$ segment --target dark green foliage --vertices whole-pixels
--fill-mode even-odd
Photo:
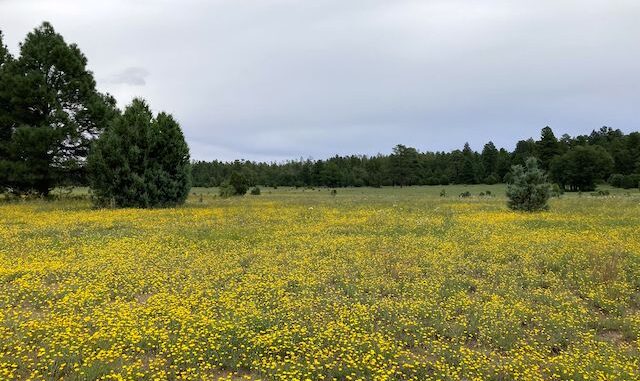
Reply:
[[[512,166],[512,171],[511,182],[507,186],[508,207],[513,210],[532,212],[548,209],[548,200],[550,196],[551,187],[547,181],[547,177],[543,170],[538,167],[538,160],[530,156],[526,161],[525,166],[519,165]]]
[[[626,175],[618,174],[614,174],[609,177],[608,182],[611,185],[615,187],[627,189],[636,188],[640,185],[640,174],[634,174]]]
[[[564,192],[564,190],[556,183],[554,183],[551,188],[551,196],[559,198]]]
[[[90,174],[90,181],[96,204],[100,206],[135,207],[163,207],[181,204],[186,200],[190,187],[189,151],[178,123],[169,115],[162,113],[155,118],[146,103],[140,99],[134,99],[121,116],[115,119],[104,134],[96,141],[88,160],[88,166]]]
[[[234,187],[227,181],[226,181],[220,185],[219,189],[219,193],[220,197],[226,198],[231,197],[236,195],[236,191]]]
[[[536,157],[537,151],[537,146],[535,141],[531,138],[527,140],[521,140],[517,142],[515,149],[512,155],[512,164],[517,165],[524,165],[526,161],[529,157]]]
[[[440,192],[440,197],[446,197],[447,195],[445,188],[444,190],[443,188]]]
[[[229,179],[229,183],[231,187],[233,187],[235,195],[245,195],[249,188],[249,184],[245,176],[238,172],[233,172]]]
[[[616,174],[612,174],[607,181],[611,186],[617,187],[621,188],[624,180],[624,178],[625,176],[621,174],[617,173]]]
[[[543,170],[548,171],[550,167],[551,162],[553,158],[561,153],[560,144],[553,132],[551,128],[548,126],[541,130],[541,139],[536,142],[537,150],[537,156],[539,159]]]
[[[460,199],[461,198],[464,198],[471,197],[471,193],[468,191],[466,191],[459,194]]]
[[[480,168],[478,159],[477,154],[470,147],[468,143],[465,143],[464,147],[461,153],[461,165],[458,177],[456,182],[463,184],[474,184],[478,182],[478,175],[480,171],[479,168]]]
[[[622,188],[628,189],[635,188],[639,186],[640,186],[640,174],[633,174],[629,175],[626,175],[623,180],[622,184]]]
[[[153,131],[155,135],[150,155],[152,159],[149,173],[154,185],[149,187],[150,191],[151,205],[164,206],[185,203],[190,187],[190,179],[191,167],[189,161],[189,148],[185,141],[181,128],[171,115],[165,113],[161,113],[156,117]]]
[[[500,182],[496,174],[492,174],[485,178],[486,179],[482,182],[485,184],[492,185]]]
[[[0,133],[2,143],[0,149],[0,186],[8,188],[15,193],[35,193],[46,196],[53,187],[82,178],[83,164],[91,143],[117,113],[114,98],[96,92],[93,75],[86,67],[88,61],[75,44],[67,44],[61,35],[57,34],[51,25],[46,22],[27,35],[20,48],[20,55],[15,59],[11,58],[0,40]]]
[[[483,178],[493,182],[489,184],[497,183],[498,158],[499,152],[495,146],[493,142],[489,141],[483,148],[481,155],[481,159],[483,171]]]
[[[251,195],[260,195],[261,193],[261,189],[258,187],[256,186],[252,188],[250,192]]]
[[[555,157],[551,164],[551,173],[554,180],[564,189],[568,189],[572,191],[591,191],[595,189],[596,182],[600,181],[609,176],[613,166],[613,161],[610,154],[606,150],[600,146],[576,146],[561,156]]]
[[[390,168],[393,180],[393,185],[398,185],[402,186],[409,185],[413,185],[419,183],[418,179],[419,173],[419,155],[416,149],[402,145],[398,145],[393,148],[393,152],[390,157]]]
[[[496,168],[496,173],[498,182],[502,181],[505,175],[509,173],[512,163],[511,155],[505,148],[501,148],[498,153]]]
[[[539,142],[532,139],[520,141],[512,154],[503,148],[495,152],[495,146],[490,142],[485,145],[481,154],[473,151],[467,143],[463,149],[450,152],[420,152],[413,148],[400,145],[395,147],[391,155],[361,156],[335,156],[326,160],[304,160],[281,163],[260,163],[248,161],[220,162],[197,162],[193,164],[194,186],[219,186],[234,170],[247,174],[251,185],[258,184],[272,186],[278,185],[303,187],[312,186],[340,187],[347,186],[434,185],[463,184],[481,182],[487,184],[509,181],[512,163],[524,163],[525,158],[541,156],[558,158],[578,147],[592,146],[590,142],[608,152],[614,159],[614,168],[621,167],[627,172],[619,172],[625,176],[640,171],[640,133],[634,132],[627,135],[609,128],[573,138],[565,134],[558,142],[550,128],[543,128]]]

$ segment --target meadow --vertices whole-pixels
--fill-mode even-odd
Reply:
[[[503,186],[446,187],[447,197],[438,196],[443,187],[339,189],[334,197],[327,189],[263,189],[262,195],[222,199],[215,196],[216,190],[194,188],[186,206],[173,209],[137,210],[93,210],[88,200],[18,201],[0,203],[0,380],[587,380],[640,380],[640,192],[612,190],[610,197],[570,194],[551,201],[549,212],[525,214],[506,209]],[[474,196],[460,199],[458,195],[468,189]],[[488,189],[493,195],[480,197]]]

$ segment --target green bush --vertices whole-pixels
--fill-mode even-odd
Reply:
[[[554,197],[559,198],[563,193],[564,195],[564,190],[556,183],[554,183],[551,188],[550,193],[551,191],[551,196]]]
[[[596,197],[609,196],[610,194],[611,193],[607,190],[598,190],[600,191],[590,193],[592,194],[590,195]]]
[[[245,177],[241,174],[237,172],[233,172],[230,177],[228,182],[234,189],[235,195],[242,195],[246,194],[249,188],[248,182]]]
[[[624,175],[618,173],[616,174],[612,174],[607,181],[611,186],[621,188],[624,179]]]
[[[234,187],[227,181],[227,182],[222,183],[219,188],[219,195],[220,197],[227,198],[236,195],[236,192]]]
[[[620,188],[628,189],[637,188],[640,184],[640,174],[634,174],[626,175],[618,174],[614,174],[609,177],[607,182],[612,186]]]
[[[507,186],[508,207],[513,210],[533,212],[548,209],[548,202],[551,192],[551,186],[547,181],[547,177],[543,170],[538,167],[537,159],[531,157],[527,159],[524,167],[520,165],[513,166],[511,170],[511,181]]]
[[[640,184],[640,174],[632,174],[624,177],[622,184],[622,188],[627,189],[637,188]]]
[[[461,198],[464,198],[471,197],[471,193],[468,191],[466,191],[459,194],[460,199]]]
[[[490,185],[498,183],[499,181],[498,177],[495,174],[491,174],[484,179],[484,183]]]
[[[237,172],[233,172],[229,178],[220,185],[219,190],[219,195],[224,198],[235,196],[241,196],[246,194],[249,188],[248,183],[245,177],[241,174]]]
[[[250,192],[251,195],[260,195],[261,193],[261,189],[258,187],[256,186],[252,188]]]

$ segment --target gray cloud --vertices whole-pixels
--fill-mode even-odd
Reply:
[[[538,135],[540,128],[550,124],[557,133],[578,134],[606,124],[627,131],[639,129],[640,74],[636,66],[640,59],[640,2],[633,0],[540,0],[536,2],[451,0],[344,1],[248,0],[124,1],[48,1],[12,0],[0,2],[0,24],[13,51],[27,32],[43,20],[49,20],[68,41],[77,42],[89,59],[90,68],[97,74],[99,89],[113,93],[122,106],[138,95],[147,98],[154,109],[172,112],[182,125],[195,158],[280,160],[305,156],[320,158],[336,154],[389,152],[394,143],[408,144],[423,150],[449,150],[469,141],[476,150],[491,138],[497,145],[511,147],[516,140]],[[141,77],[146,86],[126,86],[109,80],[110,73],[119,72],[117,68],[147,68],[154,76]]]
[[[138,67],[129,67],[105,79],[104,82],[110,84],[122,84],[134,86],[143,86],[147,83],[145,79],[149,73],[146,69]]]

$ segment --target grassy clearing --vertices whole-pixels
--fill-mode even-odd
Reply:
[[[87,200],[0,203],[0,379],[88,380],[93,379],[198,379],[483,380],[640,379],[640,194],[616,189],[609,198],[572,194],[552,201],[551,211],[532,215],[506,211],[503,186],[492,186],[446,187],[449,197],[439,198],[441,187],[339,189],[335,197],[326,189],[263,189],[263,195],[220,200],[211,189],[194,189],[185,208],[149,210],[93,210]],[[456,196],[468,189],[475,197],[461,199]],[[477,197],[488,189],[497,197]]]

